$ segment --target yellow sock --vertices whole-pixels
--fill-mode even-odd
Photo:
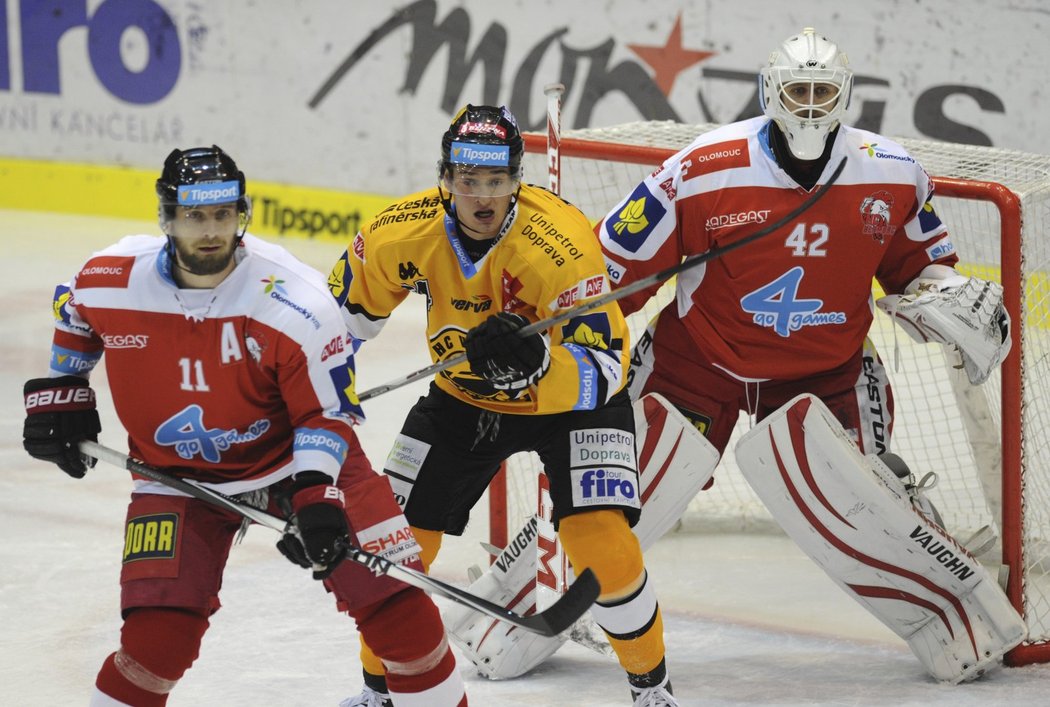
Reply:
[[[651,607],[651,587],[646,587],[647,578],[640,546],[622,512],[607,510],[574,515],[560,520],[559,538],[573,566],[578,571],[588,567],[594,572],[601,586],[600,604],[612,607],[618,617],[633,617],[628,620],[636,630],[627,632],[620,638],[607,635],[621,665],[628,673],[642,675],[656,669],[664,659],[665,651],[662,618],[658,604],[653,614],[647,608],[644,614],[637,614],[636,605]],[[602,612],[597,605],[594,611],[596,620]],[[641,592],[639,596],[627,601],[631,596]]]

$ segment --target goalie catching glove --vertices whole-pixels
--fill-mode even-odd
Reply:
[[[908,295],[888,295],[879,299],[876,304],[907,332],[911,338],[920,343],[934,341],[955,346],[960,353],[968,379],[974,386],[983,383],[1008,355],[1011,345],[1009,317],[1003,305],[1003,288],[998,283],[977,278],[956,276],[942,279],[920,278],[908,288]]]
[[[472,371],[499,390],[521,390],[537,383],[546,373],[550,365],[550,343],[548,334],[535,333],[523,337],[518,335],[518,331],[529,324],[529,320],[520,315],[507,312],[503,312],[492,316],[468,332],[465,341],[466,354]]]
[[[96,460],[81,456],[77,443],[86,440],[97,441],[101,429],[94,392],[85,378],[68,375],[55,378],[41,378],[28,380],[24,386],[24,399],[27,416],[24,423],[23,444],[26,451],[34,458],[54,463],[66,473],[75,478],[82,478],[89,466],[93,467]]]
[[[347,554],[349,530],[345,509],[344,493],[329,483],[330,478],[321,472],[307,471],[297,476],[291,497],[291,507],[292,515],[285,533],[276,545],[279,551],[293,563],[305,568],[313,568],[313,579],[322,580],[328,578]]]

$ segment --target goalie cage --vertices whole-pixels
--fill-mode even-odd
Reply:
[[[897,403],[893,447],[919,476],[933,470],[941,477],[929,495],[943,514],[947,530],[962,541],[986,524],[996,531],[1001,542],[981,559],[995,571],[997,563],[1008,570],[1006,592],[1027,623],[1030,638],[1006,656],[1010,666],[1050,661],[1050,318],[1050,282],[1050,156],[993,148],[909,139],[898,140],[934,176],[936,205],[961,256],[960,272],[1001,282],[1013,324],[1014,348],[1002,367],[982,387],[971,386],[945,346],[915,344],[902,332],[895,337],[890,320],[878,310],[871,334],[891,374]],[[666,121],[631,123],[600,129],[566,131],[561,134],[560,159],[548,157],[546,135],[526,134],[526,173],[535,181],[550,168],[563,194],[594,222],[658,164],[715,124],[689,125]],[[678,529],[688,531],[780,532],[737,468],[731,450],[749,422],[743,414],[716,474],[714,487],[693,499]],[[536,508],[538,460],[533,453],[513,456],[490,490],[490,542],[501,549]],[[673,296],[673,285],[667,284],[644,309],[628,318],[634,340],[659,308]]]

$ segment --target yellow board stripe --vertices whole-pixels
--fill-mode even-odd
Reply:
[[[156,197],[153,185],[160,172],[118,167],[0,158],[0,208],[92,215],[151,221],[156,219]],[[349,243],[360,226],[393,201],[391,197],[248,180],[248,188],[255,209],[250,231],[262,235],[304,237]]]
[[[4,158],[0,158],[0,208],[103,216],[148,221],[156,220],[156,201],[154,184],[159,172],[120,167]],[[254,215],[250,230],[260,235],[312,238],[348,244],[361,226],[393,201],[392,197],[248,180],[248,184],[254,207]],[[1050,328],[1050,278],[1045,272],[1031,272],[1026,279],[1026,325]],[[960,263],[957,269],[963,274],[1001,281],[998,267]],[[875,296],[882,296],[876,283]]]

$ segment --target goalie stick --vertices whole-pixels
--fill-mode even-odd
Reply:
[[[775,222],[745,237],[720,247],[716,247],[702,253],[692,255],[675,264],[625,286],[543,320],[528,325],[517,330],[517,336],[524,337],[547,330],[553,326],[662,282],[682,272],[720,257],[772,233],[798,217],[824,196],[835,183],[845,167],[847,157],[843,157],[826,182],[805,201],[789,213]],[[401,378],[359,393],[358,399],[362,402],[461,364],[468,359],[465,353],[440,361]]]
[[[544,636],[554,636],[570,628],[590,607],[600,594],[600,587],[592,571],[585,570],[561,598],[546,610],[527,616],[523,616],[459,588],[356,547],[348,546],[347,559],[367,567],[378,575],[387,575],[404,583],[441,596],[497,619]],[[133,459],[127,455],[91,441],[79,442],[80,453],[125,469],[130,472],[187,494],[202,501],[235,513],[256,523],[282,533],[286,532],[289,521],[248,505],[198,483],[168,475],[160,470]]]

